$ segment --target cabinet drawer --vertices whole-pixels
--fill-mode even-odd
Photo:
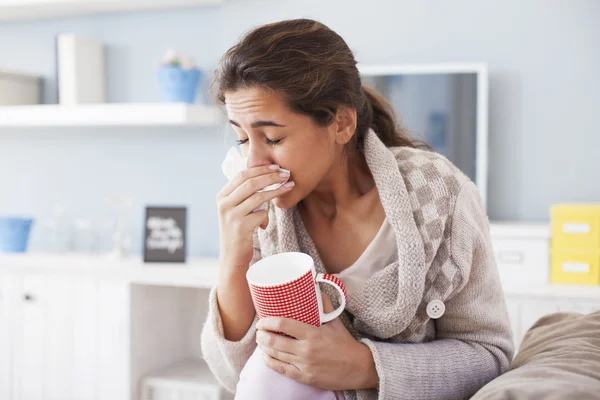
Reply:
[[[567,251],[552,250],[551,282],[558,284],[573,284],[600,285],[600,251],[575,251],[571,250]]]
[[[534,240],[528,239],[493,239],[493,243],[494,253],[498,269],[502,282],[527,283],[544,284],[549,282],[549,244],[547,240],[538,239]]]
[[[552,209],[551,213],[552,221],[552,249],[600,249],[600,205],[555,205]]]

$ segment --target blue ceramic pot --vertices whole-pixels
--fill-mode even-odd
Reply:
[[[167,102],[182,102],[192,104],[195,102],[196,95],[202,72],[198,69],[185,70],[178,66],[169,66],[160,67],[158,73],[158,78],[163,100]]]
[[[33,225],[33,220],[28,218],[16,218],[6,217],[4,218],[0,218],[0,253],[22,253],[26,251],[29,239],[32,223]]]

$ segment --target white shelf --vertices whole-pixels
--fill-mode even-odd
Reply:
[[[0,106],[0,128],[37,127],[65,127],[74,126],[79,127],[102,126],[147,126],[214,126],[224,122],[224,114],[217,107],[174,103],[110,103],[108,104],[92,104],[68,106],[60,105]]]
[[[145,263],[139,258],[116,260],[103,256],[93,256],[72,254],[60,255],[46,254],[24,253],[22,254],[0,254],[0,273],[5,272],[9,273],[44,274],[65,276],[83,276],[101,279],[122,280],[135,284],[201,288],[210,288],[217,284],[219,260],[211,258],[196,258],[182,264],[154,263]]]
[[[223,0],[0,0],[0,21],[36,19],[115,12],[151,10],[185,7],[215,5],[223,2]]]

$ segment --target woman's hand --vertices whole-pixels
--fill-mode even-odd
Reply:
[[[268,212],[263,210],[252,212],[265,203],[289,191],[294,186],[292,181],[276,190],[258,193],[258,191],[272,184],[286,182],[289,178],[289,174],[279,172],[279,165],[266,165],[245,170],[239,174],[221,190],[217,197],[218,210],[219,216],[221,265],[226,268],[241,268],[245,273],[252,258],[253,250],[252,236],[256,227],[261,226],[264,230],[268,223]]]
[[[268,213],[264,210],[252,212],[264,203],[290,190],[294,186],[292,181],[276,190],[258,193],[258,191],[274,183],[283,183],[289,179],[289,175],[281,174],[277,165],[266,165],[249,169],[241,173],[237,176],[223,188],[217,197],[220,231],[220,252],[221,256],[217,289],[217,301],[222,322],[224,338],[231,341],[238,341],[242,339],[248,330],[254,318],[254,309],[245,275],[252,259],[253,251],[253,232],[259,226],[266,228],[268,221]]]
[[[320,327],[305,324],[291,319],[279,318],[263,318],[257,324],[257,342],[259,347],[265,354],[265,364],[270,368],[297,381],[319,388],[331,390],[353,390],[378,388],[378,377],[370,349],[353,338],[338,318]],[[334,310],[328,297],[323,294],[323,304],[326,312]],[[287,337],[272,332],[282,332],[292,337]]]

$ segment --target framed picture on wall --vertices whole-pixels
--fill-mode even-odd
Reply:
[[[186,245],[187,237],[186,232],[187,226],[187,211],[186,207],[146,207],[144,243],[144,262],[149,263],[155,262],[170,263],[182,263],[186,261]]]

